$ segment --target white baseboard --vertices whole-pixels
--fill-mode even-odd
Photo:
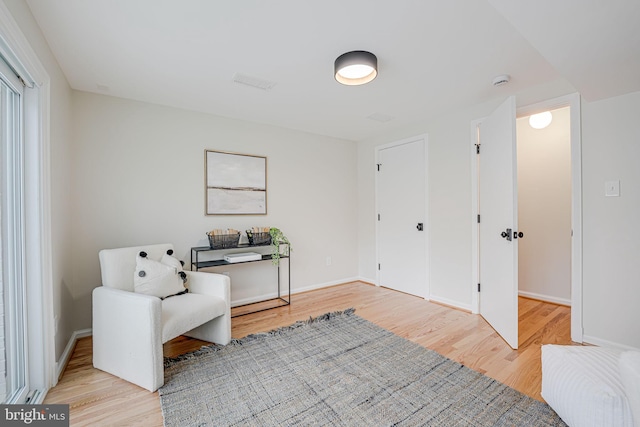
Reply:
[[[327,282],[322,283],[308,286],[302,288],[292,289],[292,294],[306,292],[327,287],[335,286],[352,282],[360,280],[356,277],[351,277],[353,278],[348,278]]]
[[[571,307],[571,300],[569,299],[560,298],[546,295],[540,294],[524,291],[518,291],[519,296],[542,301]]]
[[[461,304],[460,302],[432,295],[425,299],[429,301],[460,309],[468,312],[472,312],[471,304]]]
[[[586,343],[596,345],[602,347],[619,348],[617,349],[627,350],[640,351],[640,348],[638,348],[619,343],[614,342],[595,337],[591,336],[583,335],[583,342]]]
[[[377,286],[376,279],[372,279],[360,276],[356,279],[356,280],[369,284]]]
[[[425,298],[425,300],[455,308],[463,310],[468,312],[472,312],[471,304],[463,304],[457,301],[452,300],[432,295]],[[371,279],[360,277],[356,280],[363,282],[373,285],[378,286],[375,279]]]
[[[89,329],[84,329],[73,332],[61,356],[59,361],[56,362],[56,381],[60,378],[67,364],[71,357],[73,350],[78,339],[92,335],[92,328],[87,328]]]
[[[354,276],[353,278],[348,278],[327,282],[321,283],[299,288],[291,288],[291,295],[295,294],[315,290],[332,286],[338,285],[361,280]],[[236,300],[231,301],[231,307],[234,307],[257,302],[274,298],[278,296],[276,292],[271,293],[253,297]],[[282,292],[280,296],[285,296]]]

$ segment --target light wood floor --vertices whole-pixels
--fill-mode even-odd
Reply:
[[[541,381],[540,346],[547,343],[570,344],[570,308],[523,298],[519,300],[520,325],[519,350],[512,350],[480,316],[428,302],[420,298],[359,282],[355,282],[309,292],[292,295],[292,305],[232,319],[232,336],[237,339],[256,332],[270,330],[325,313],[355,307],[357,315],[493,378],[539,400]],[[163,426],[163,421],[158,394],[152,393],[92,367],[91,338],[79,339],[68,366],[57,386],[50,390],[45,400],[48,404],[61,403],[70,404],[71,426]],[[207,343],[185,337],[179,337],[164,345],[164,356],[173,356],[196,349]]]

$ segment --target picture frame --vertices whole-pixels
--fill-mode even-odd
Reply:
[[[205,150],[205,215],[267,215],[267,157],[261,156],[209,150]]]

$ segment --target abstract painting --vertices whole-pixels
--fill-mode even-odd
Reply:
[[[266,157],[205,150],[206,214],[211,215],[258,214],[267,214],[266,185]]]

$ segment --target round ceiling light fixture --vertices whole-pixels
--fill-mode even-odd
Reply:
[[[361,85],[369,82],[375,79],[377,75],[377,57],[372,53],[365,51],[351,51],[341,55],[335,60],[334,67],[335,79],[340,83],[346,85]]]
[[[547,127],[552,121],[553,117],[551,111],[546,111],[541,113],[532,115],[529,118],[529,123],[532,128],[537,129],[542,129]]]

